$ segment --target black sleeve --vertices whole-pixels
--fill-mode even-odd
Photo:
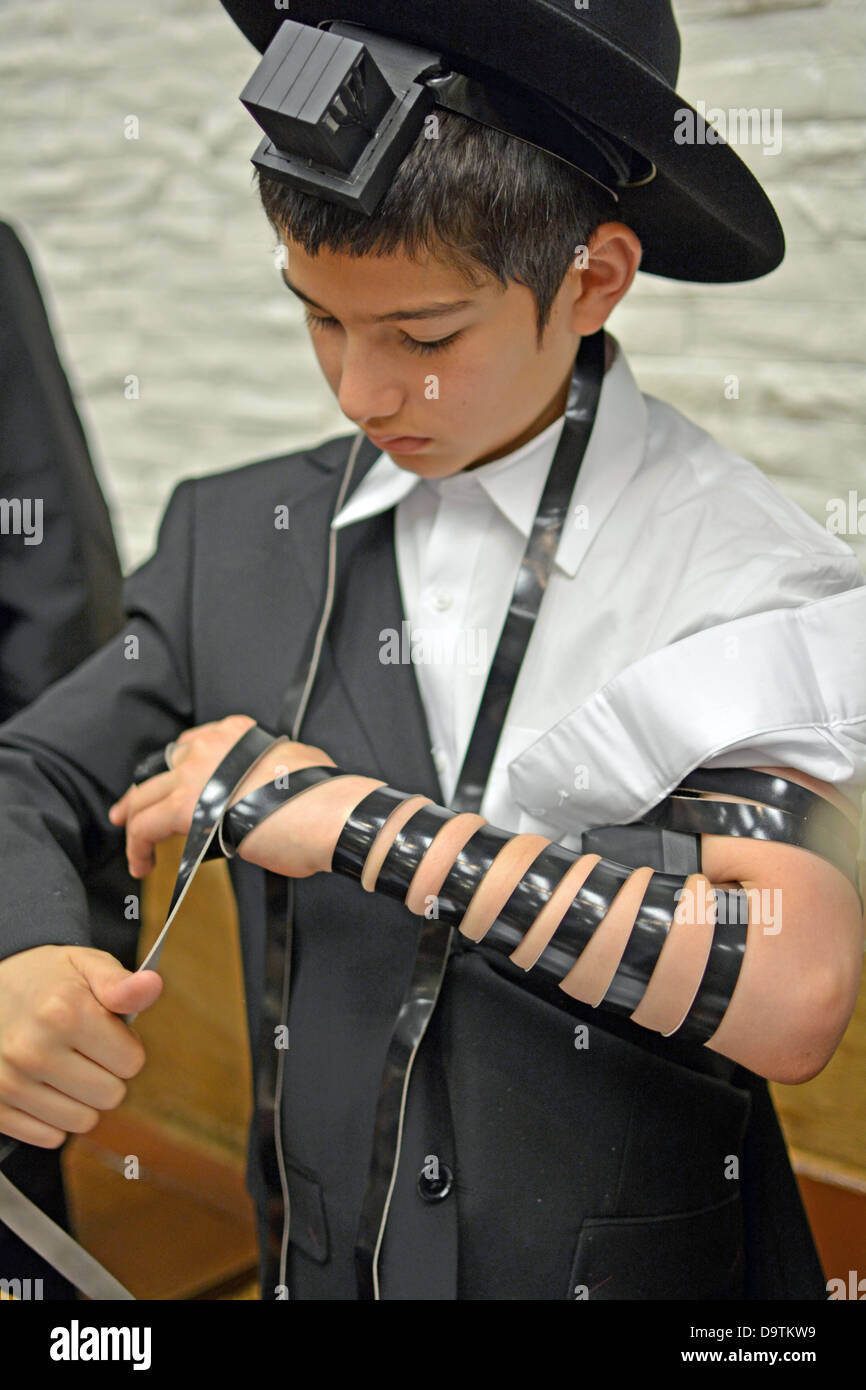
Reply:
[[[37,281],[25,249],[12,227],[0,221],[0,495],[10,510],[0,537],[0,722],[8,719],[110,638],[120,627],[122,578],[108,510],[93,465],[70,386],[59,358]]]
[[[156,552],[124,581],[124,623],[119,633],[0,728],[0,960],[28,948],[49,944],[91,945],[87,899],[80,875],[105,863],[124,843],[125,829],[111,825],[106,810],[129,786],[137,761],[194,723],[189,637],[194,531],[195,479],[186,479],[175,487],[161,522]]]

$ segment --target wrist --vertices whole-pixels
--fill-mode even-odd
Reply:
[[[259,789],[269,784],[284,785],[286,777],[293,769],[292,750],[301,747],[289,740],[284,740],[275,744],[269,751],[267,755],[250,770],[228,802],[227,811]],[[331,758],[323,753],[316,761],[322,765],[336,766]]]
[[[330,872],[334,848],[344,825],[355,806],[375,789],[383,785],[381,780],[353,774],[343,774],[308,788],[262,820],[242,839],[237,854],[246,861],[290,877],[305,877],[320,872]],[[251,786],[245,790],[247,795],[256,788]],[[244,799],[242,793],[233,800]],[[265,785],[260,778],[257,786]]]

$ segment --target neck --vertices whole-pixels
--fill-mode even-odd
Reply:
[[[485,464],[507,456],[534,438],[565,413],[574,367],[573,359],[567,373],[555,395],[546,407],[527,428],[505,445],[499,446],[489,453],[465,466],[462,472],[470,471]],[[612,364],[616,354],[616,347],[609,334],[605,334],[605,374]]]
[[[489,453],[465,466],[463,472],[470,471],[485,464],[507,456],[533,439],[564,414],[567,402],[573,369],[572,367],[554,396],[545,408],[528,427],[506,444],[497,447]]]

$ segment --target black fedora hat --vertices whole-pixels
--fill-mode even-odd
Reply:
[[[640,270],[674,279],[716,283],[751,280],[774,270],[784,257],[784,235],[774,208],[756,178],[732,148],[676,90],[681,44],[670,0],[595,0],[581,9],[571,0],[399,0],[291,0],[291,8],[277,8],[273,0],[220,0],[227,12],[260,53],[265,53],[286,20],[315,28],[339,21],[434,52],[455,74],[465,74],[473,91],[497,94],[496,110],[508,115],[486,119],[585,170],[616,193],[619,218],[635,230],[644,247]],[[459,108],[446,98],[437,104]]]

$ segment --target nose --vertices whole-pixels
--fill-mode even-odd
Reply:
[[[343,355],[337,397],[341,411],[362,428],[366,422],[384,420],[399,415],[405,398],[405,389],[395,372],[393,360],[389,361],[387,355],[361,343],[351,346],[347,343]]]

